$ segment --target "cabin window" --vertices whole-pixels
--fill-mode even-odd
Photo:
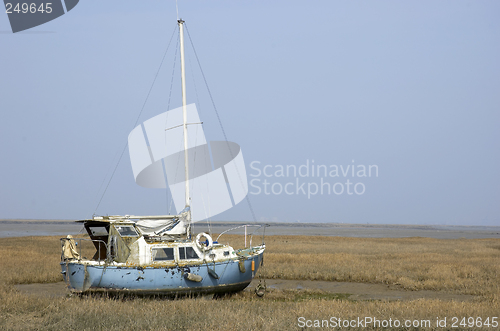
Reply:
[[[91,231],[92,236],[108,236],[108,232],[106,228],[107,227],[101,226],[91,226],[90,228],[89,226],[90,233]]]
[[[122,237],[136,237],[139,235],[133,226],[115,226],[116,230],[119,232]]]
[[[167,261],[174,260],[174,253],[173,248],[157,248],[153,249],[153,260],[156,261]]]
[[[194,249],[192,248],[194,247],[179,247],[179,257],[181,260],[184,259],[197,259],[199,258]]]

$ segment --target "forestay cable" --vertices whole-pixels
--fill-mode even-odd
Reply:
[[[167,47],[162,58],[161,62],[148,92],[142,107],[138,115],[132,128],[135,128],[145,107],[153,87],[155,83],[163,63],[169,48],[174,35],[177,29],[177,25],[173,32]],[[95,209],[93,215],[95,215],[97,210],[98,209],[107,190],[113,178],[118,166],[120,163],[126,149],[128,145],[128,140],[124,147],[116,164],[109,180]]]

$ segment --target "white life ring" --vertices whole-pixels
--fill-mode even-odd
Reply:
[[[207,251],[211,249],[213,245],[213,241],[211,237],[206,233],[199,233],[196,237],[196,238],[195,242],[198,248],[203,251]],[[202,237],[206,238],[207,242],[208,240],[208,245],[205,246],[200,240]]]

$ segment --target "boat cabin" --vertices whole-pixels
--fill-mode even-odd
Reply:
[[[144,234],[140,227],[135,222],[130,220],[96,219],[83,221],[84,226],[96,251],[91,260],[98,262],[105,262],[128,266],[150,266],[154,267],[177,266],[200,263],[214,262],[237,257],[237,254],[232,247],[214,242],[207,234],[199,234],[195,240],[189,239],[179,239],[179,235],[156,235]]]

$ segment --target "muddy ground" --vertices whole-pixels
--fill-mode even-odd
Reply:
[[[304,291],[308,290],[318,292],[341,294],[347,294],[349,300],[382,300],[386,301],[401,300],[412,300],[422,298],[446,300],[463,301],[473,300],[474,296],[470,295],[449,294],[444,292],[430,291],[426,290],[422,291],[406,291],[393,286],[377,284],[338,282],[299,280],[288,280],[266,279],[265,282],[269,291],[292,290]],[[15,285],[15,288],[22,293],[38,296],[47,297],[63,297],[69,295],[69,291],[63,281],[58,283],[42,284],[33,284]],[[259,280],[255,278],[245,291],[253,291],[259,282]]]

